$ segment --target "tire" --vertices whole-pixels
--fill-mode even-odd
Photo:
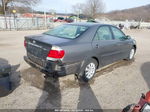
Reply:
[[[134,59],[134,56],[136,51],[134,47],[130,50],[127,60],[129,60],[129,61]]]
[[[94,59],[90,59],[89,61],[85,63],[80,72],[78,76],[79,81],[82,82],[87,82],[93,78],[96,72],[96,71],[98,64],[96,60]]]

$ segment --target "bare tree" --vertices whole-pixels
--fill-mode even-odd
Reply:
[[[35,5],[41,1],[39,0],[0,0],[0,2],[3,8],[3,15],[5,12],[6,11],[10,8],[8,7],[11,6],[13,4],[14,7],[17,6],[30,7]]]
[[[84,14],[90,17],[94,18],[98,17],[96,16],[104,12],[105,6],[102,0],[87,0],[84,6],[82,7],[84,7],[83,10],[83,14]]]
[[[72,6],[72,8],[74,13],[78,15],[82,13],[84,4],[78,3]]]

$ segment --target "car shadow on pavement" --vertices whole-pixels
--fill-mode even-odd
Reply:
[[[20,65],[21,64],[15,65],[10,65],[8,61],[6,59],[0,58],[0,97],[3,97],[8,95],[12,93],[20,84],[21,77],[20,76],[20,71],[17,71]]]
[[[89,83],[81,83],[79,82],[80,91],[79,95],[77,108],[78,110],[82,110],[89,109],[89,111],[97,110],[99,112],[103,112],[103,111],[96,97],[96,96],[93,91]]]
[[[144,63],[141,67],[141,72],[144,79],[146,81],[147,85],[149,88],[150,90],[150,62],[148,62]]]

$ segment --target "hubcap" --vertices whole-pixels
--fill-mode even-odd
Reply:
[[[93,63],[89,63],[91,64],[88,64],[85,70],[85,74],[88,79],[92,78],[95,72],[96,68],[95,64]]]
[[[134,56],[135,50],[133,48],[130,52],[130,57],[128,58],[132,59]]]

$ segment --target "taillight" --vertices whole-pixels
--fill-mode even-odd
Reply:
[[[49,52],[47,58],[49,60],[53,60],[62,59],[64,57],[65,53],[65,51],[59,47],[57,46],[53,46],[51,50]]]
[[[26,47],[27,43],[25,39],[24,42],[24,47]]]

